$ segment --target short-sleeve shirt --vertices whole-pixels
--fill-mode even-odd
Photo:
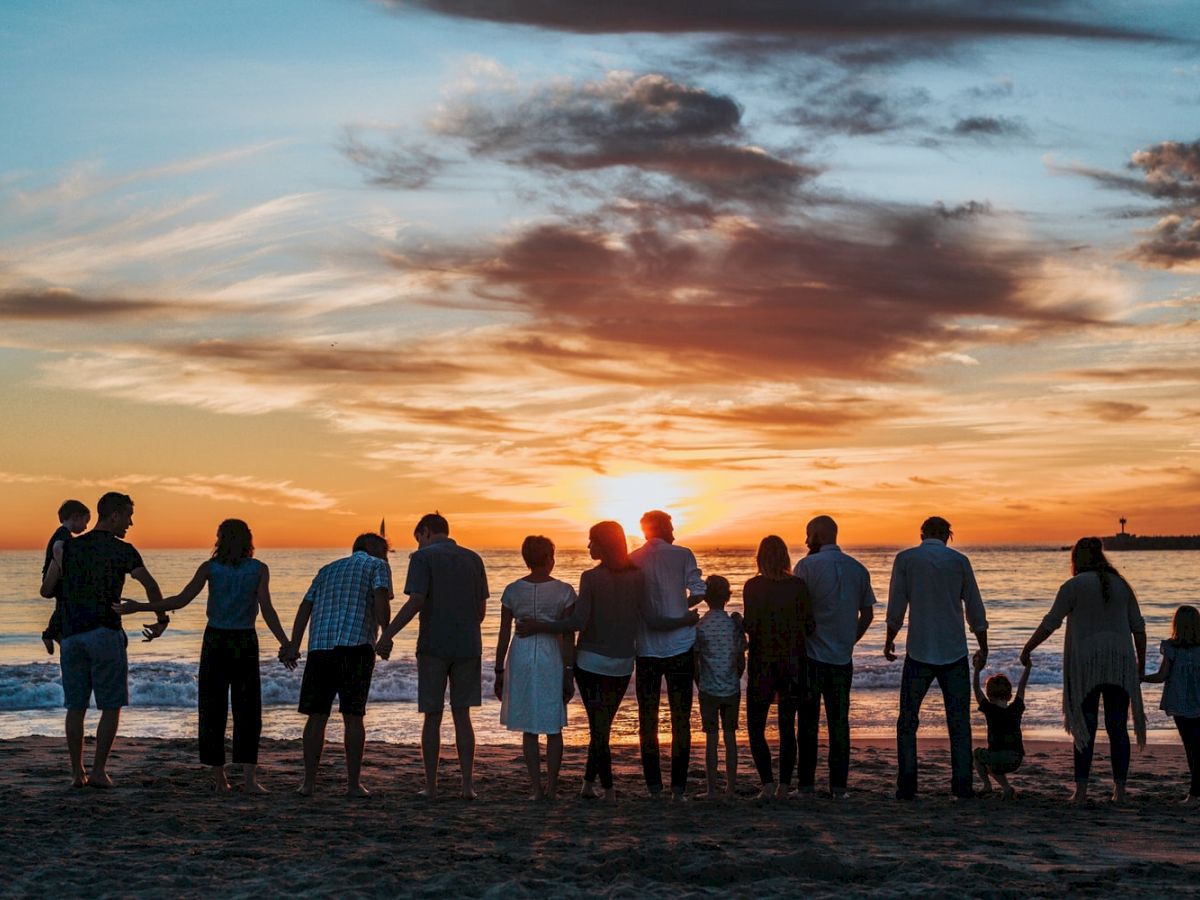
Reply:
[[[742,632],[737,623],[722,609],[710,609],[697,624],[695,646],[698,657],[698,687],[703,693],[719,697],[728,697],[740,694],[740,679],[736,668],[741,651]]]
[[[988,749],[992,751],[1008,751],[1023,755],[1024,751],[1021,730],[1021,719],[1025,710],[1024,700],[1018,697],[1004,707],[986,700],[980,704],[979,709],[985,717],[987,726]]]
[[[103,627],[120,630],[121,626],[120,616],[112,607],[121,601],[126,575],[144,566],[141,556],[134,547],[110,532],[96,529],[65,542],[63,549],[63,569],[61,581],[62,611],[62,633],[64,638]]]
[[[56,543],[61,542],[65,544],[73,538],[71,531],[64,525],[60,525],[51,536],[46,547],[43,566],[41,574],[44,579],[50,565],[54,558],[53,549]],[[62,581],[61,578],[55,588],[54,599],[61,601],[62,597]]]
[[[419,628],[416,652],[445,659],[470,659],[482,655],[479,608],[489,595],[484,565],[477,553],[459,546],[452,538],[436,539],[410,556],[404,594],[424,596],[425,602],[419,614]]]
[[[356,551],[351,556],[336,560],[321,568],[303,598],[312,604],[308,651],[333,649],[340,646],[353,647],[375,643],[377,626],[382,625],[374,620],[374,592],[381,588],[391,591],[391,575],[388,563],[363,551]]]
[[[1200,646],[1180,646],[1168,640],[1162,642],[1160,649],[1162,656],[1172,663],[1163,690],[1160,706],[1168,715],[1184,717],[1200,717]]]

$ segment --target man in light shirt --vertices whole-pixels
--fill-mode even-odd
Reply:
[[[849,717],[850,693],[853,675],[853,649],[873,621],[876,599],[866,567],[841,550],[837,543],[838,526],[830,516],[823,515],[811,519],[806,528],[806,543],[811,553],[797,562],[793,574],[805,581],[811,598],[815,629],[807,639],[807,688],[800,700],[798,786],[801,793],[813,793],[816,771],[820,705],[824,701],[829,738],[829,774],[831,795],[836,799],[846,798],[850,751]]]
[[[908,611],[909,622],[897,725],[898,776],[896,798],[911,801],[917,792],[917,735],[920,705],[935,678],[942,691],[950,742],[953,796],[960,799],[973,798],[970,717],[971,690],[963,616],[979,644],[975,659],[981,668],[988,656],[987,623],[983,602],[968,558],[946,546],[952,535],[950,523],[941,517],[930,517],[921,525],[921,544],[897,554],[893,564],[886,619],[887,631],[883,655],[889,660],[896,660],[894,644]]]
[[[645,619],[672,619],[686,616],[690,607],[704,600],[705,582],[692,550],[674,545],[672,518],[663,511],[653,510],[642,515],[641,526],[647,542],[631,554],[631,559],[642,570],[645,581],[644,619],[639,625],[637,638],[636,693],[639,711],[639,736],[644,775],[650,795],[659,795],[663,789],[658,731],[662,681],[666,679],[672,731],[671,758],[671,789],[674,800],[685,798],[691,744],[690,721],[693,699],[695,626],[698,616],[692,615],[686,624],[666,630],[652,629]]]

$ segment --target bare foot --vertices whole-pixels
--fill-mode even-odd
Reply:
[[[994,791],[990,783],[975,792],[978,798],[984,798],[988,797],[994,793]]]
[[[348,785],[346,793],[348,797],[361,798],[370,797],[370,792],[361,783]]]
[[[582,786],[579,795],[581,799],[590,800],[598,799],[599,795],[596,790],[594,783],[585,781]]]
[[[607,803],[615,804],[617,801],[617,793],[614,787],[604,791],[603,799]]]
[[[1001,801],[1012,801],[1016,799],[1017,793],[1014,788],[1010,787],[1004,789],[1001,795]]]
[[[471,801],[476,800],[478,796],[473,788],[464,787],[463,791],[461,793],[462,800]]]
[[[301,785],[297,788],[296,793],[300,796],[307,797],[312,796],[314,792],[315,784],[306,781],[301,783]]]
[[[830,798],[835,801],[847,801],[850,799],[850,795],[848,791],[844,789],[840,790],[831,790],[830,794]]]
[[[773,783],[769,783],[763,785],[755,799],[764,802],[769,802],[778,799],[779,795],[776,787]]]
[[[271,793],[267,788],[257,781],[249,782],[243,784],[242,789],[243,793],[250,795],[263,795]]]
[[[811,800],[815,798],[815,788],[809,787],[802,787],[795,790],[788,795],[791,799],[805,801]]]
[[[1200,796],[1199,796],[1189,794],[1180,801],[1180,805],[1196,806],[1200,806]]]
[[[671,802],[678,803],[686,803],[688,799],[687,795],[682,791],[677,791],[673,789],[671,792],[670,797]]]
[[[88,786],[88,777],[85,771],[79,771],[72,774],[72,788],[82,788]]]
[[[426,788],[418,791],[417,796],[418,798],[426,800],[436,800],[438,795],[436,788]]]
[[[115,786],[114,782],[104,770],[93,770],[87,782],[89,786],[101,789],[110,789]]]
[[[1114,790],[1111,799],[1112,804],[1122,805],[1127,802],[1126,790],[1124,785],[1114,785]]]
[[[1069,799],[1067,804],[1075,806],[1081,806],[1087,804],[1087,792],[1086,788],[1076,788],[1076,789]]]
[[[695,794],[694,799],[698,801],[706,801],[717,798],[717,795],[714,791],[706,789],[705,791]]]
[[[43,637],[42,640],[48,654],[50,655],[54,655],[54,642],[51,638]]]
[[[775,800],[784,800],[788,797],[790,786],[789,784],[779,783],[775,792]]]

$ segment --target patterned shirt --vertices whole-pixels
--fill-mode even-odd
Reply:
[[[325,565],[318,573],[304,597],[312,606],[308,651],[331,649],[338,646],[352,647],[375,642],[377,628],[384,623],[376,623],[374,613],[374,592],[381,587],[391,593],[391,574],[388,562],[358,550],[350,556]]]
[[[710,609],[695,627],[699,677],[697,681],[700,691],[711,696],[728,697],[740,694],[740,679],[738,671],[738,662],[742,649],[742,629],[723,609]]]

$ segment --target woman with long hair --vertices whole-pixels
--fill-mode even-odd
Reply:
[[[793,575],[788,549],[781,536],[769,535],[761,540],[756,556],[757,574],[746,582],[743,590],[744,628],[750,645],[747,673],[747,726],[750,748],[761,782],[760,800],[786,797],[797,758],[797,706],[805,679],[805,639],[813,629],[812,605],[805,583]],[[779,782],[774,781],[771,753],[764,734],[771,703],[776,703],[779,735]]]
[[[268,566],[254,558],[253,536],[247,524],[239,519],[226,519],[219,525],[211,557],[199,565],[193,578],[179,594],[156,603],[137,603],[130,609],[166,612],[188,606],[208,584],[207,625],[203,636],[198,681],[199,709],[199,750],[201,763],[211,768],[213,790],[220,792],[231,790],[225,771],[225,731],[232,694],[233,728],[232,762],[243,767],[245,793],[267,793],[257,779],[257,761],[262,722],[262,707],[256,619],[260,609],[265,623],[284,648],[289,643],[270,598]]]
[[[1022,665],[1031,665],[1031,653],[1067,620],[1063,651],[1063,703],[1065,728],[1074,738],[1075,791],[1070,802],[1078,804],[1086,800],[1099,714],[1099,703],[1103,699],[1105,724],[1109,740],[1115,803],[1123,802],[1131,752],[1127,726],[1131,704],[1138,747],[1146,743],[1146,720],[1139,683],[1146,666],[1146,629],[1134,591],[1106,557],[1099,537],[1079,538],[1071,552],[1071,577],[1061,586],[1051,609],[1020,652]]]

